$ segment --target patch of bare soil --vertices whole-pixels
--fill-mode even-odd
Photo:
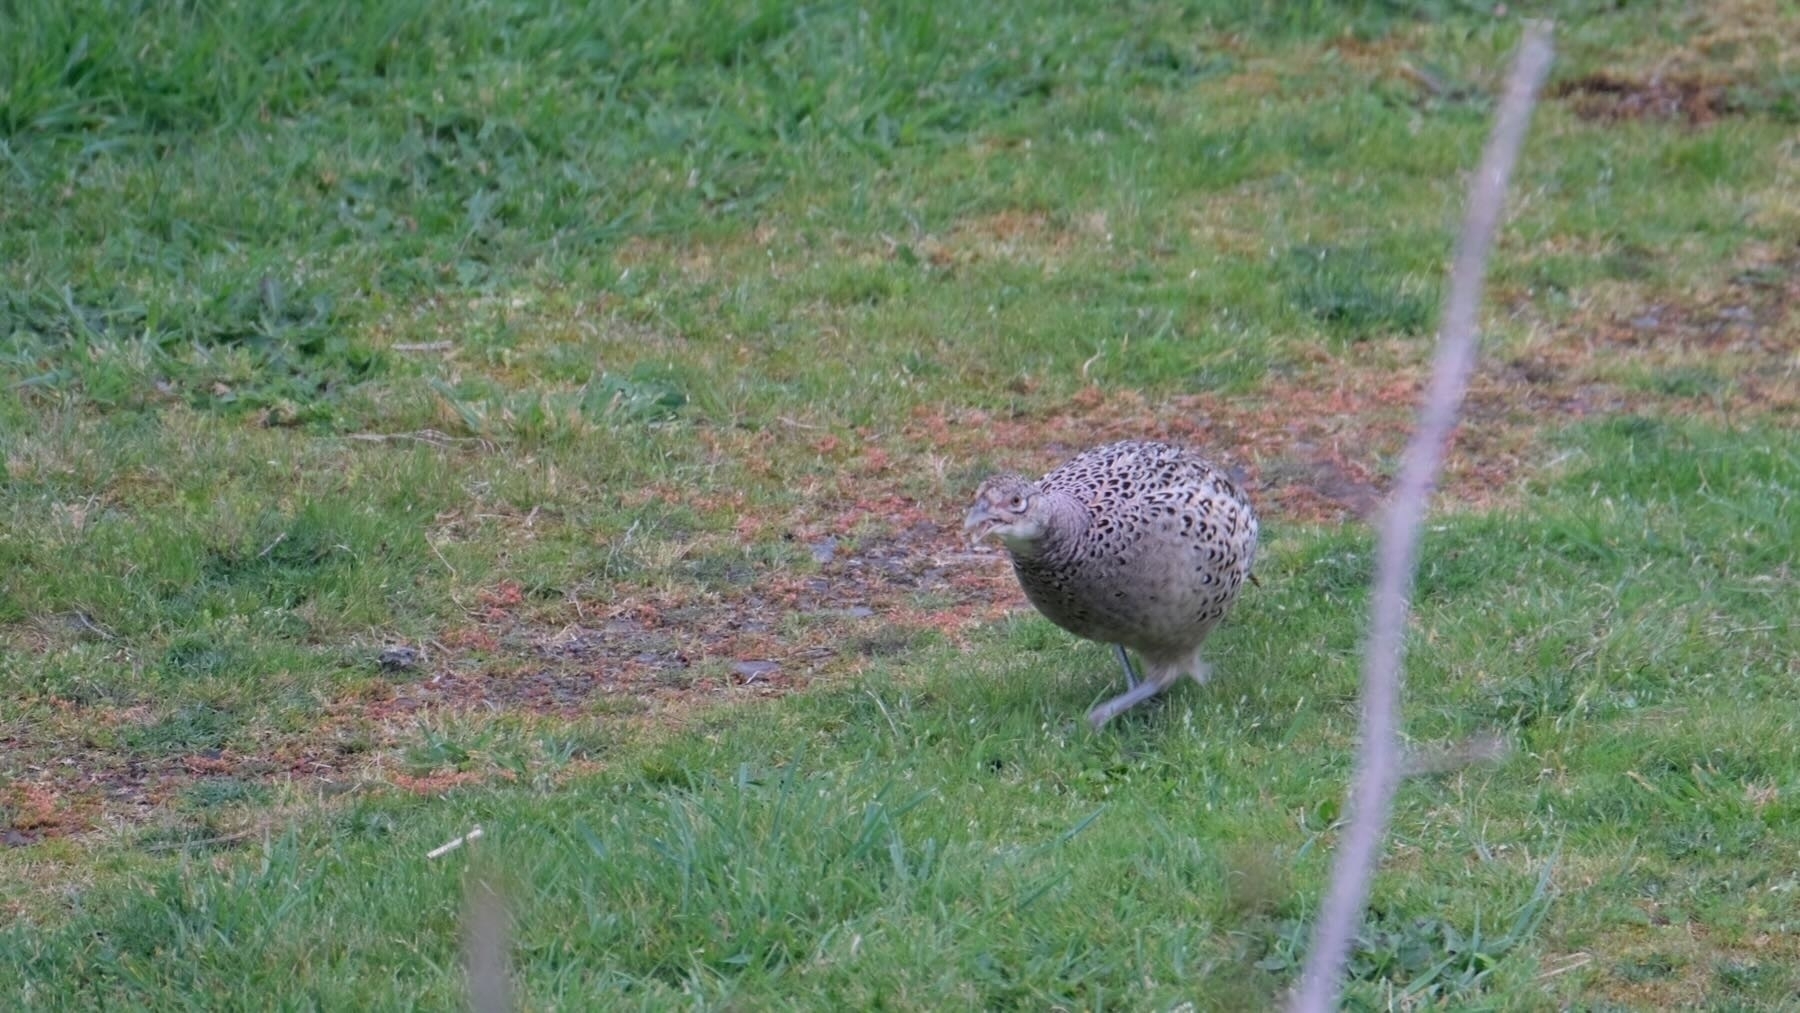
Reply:
[[[1780,249],[1752,250],[1729,283],[1713,291],[1682,295],[1629,291],[1591,300],[1591,307],[1566,324],[1544,327],[1542,337],[1504,359],[1493,396],[1475,399],[1473,411],[1493,410],[1498,397],[1527,399],[1534,409],[1547,409],[1555,415],[1625,409],[1703,417],[1719,423],[1758,418],[1794,418],[1800,410],[1800,243]]]
[[[934,631],[951,635],[994,618],[1007,610],[1003,562],[995,553],[972,553],[960,536],[960,520],[897,495],[848,502],[829,514],[799,518],[779,536],[806,546],[817,569],[780,569],[740,574],[721,584],[625,594],[597,609],[583,608],[559,629],[545,629],[531,615],[489,608],[472,627],[453,632],[449,642],[514,659],[501,669],[488,662],[459,669],[455,655],[426,680],[393,686],[392,695],[373,704],[375,717],[439,708],[499,707],[566,716],[580,715],[597,695],[655,703],[750,693],[767,696],[792,690],[826,668],[853,670],[920,635]]]
[[[23,847],[49,839],[80,835],[105,826],[147,822],[180,788],[194,779],[179,759],[139,759],[79,746],[59,753],[52,762],[28,765],[14,773],[9,783],[0,786],[0,847]],[[0,740],[0,749],[15,757],[44,754],[44,742],[13,737]],[[95,716],[104,723],[107,715]]]
[[[1694,126],[1708,124],[1737,111],[1726,85],[1697,76],[1659,74],[1640,79],[1610,72],[1600,72],[1558,83],[1552,90],[1553,96],[1568,101],[1577,115],[1586,120],[1604,122],[1639,120],[1679,121]]]

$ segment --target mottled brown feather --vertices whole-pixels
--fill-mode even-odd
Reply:
[[[1162,686],[1183,674],[1206,678],[1197,649],[1233,604],[1251,571],[1258,538],[1258,521],[1244,492],[1225,472],[1192,450],[1156,442],[1128,441],[1087,450],[1033,483],[1009,476],[985,484],[977,503],[1029,501],[1031,515],[1043,519],[1041,530],[1029,542],[1008,541],[1015,572],[1030,602],[1051,621],[1078,636],[1135,650],[1145,659],[1148,679]]]

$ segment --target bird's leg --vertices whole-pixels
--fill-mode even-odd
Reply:
[[[1195,660],[1187,669],[1187,674],[1199,685],[1205,686],[1210,680],[1212,675],[1212,666],[1204,661]]]
[[[1121,644],[1115,644],[1115,650],[1118,658],[1124,670],[1128,689],[1134,689],[1139,685],[1140,679],[1125,647]]]
[[[1138,683],[1124,693],[1102,703],[1089,712],[1088,719],[1091,726],[1097,731],[1120,714],[1157,695],[1166,687],[1166,683],[1153,678]]]
[[[1213,670],[1209,664],[1196,658],[1185,665],[1167,668],[1153,667],[1149,678],[1140,681],[1132,677],[1129,661],[1123,648],[1117,647],[1122,663],[1127,666],[1129,686],[1128,691],[1102,703],[1089,712],[1088,719],[1092,727],[1097,731],[1113,719],[1141,703],[1156,696],[1185,673],[1198,684],[1205,685],[1210,679]]]

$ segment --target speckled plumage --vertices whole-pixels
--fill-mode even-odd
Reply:
[[[994,533],[1006,544],[1017,576],[1029,600],[1047,618],[1078,636],[1135,650],[1146,664],[1147,684],[1097,708],[1089,717],[1097,725],[1160,691],[1184,674],[1204,683],[1209,671],[1197,655],[1200,645],[1232,605],[1252,568],[1258,533],[1256,517],[1244,493],[1228,475],[1192,450],[1155,442],[1127,441],[1087,450],[1033,483],[1012,475],[997,476],[984,483],[964,525],[979,538]]]

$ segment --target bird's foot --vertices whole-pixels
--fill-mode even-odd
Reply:
[[[1124,693],[1102,703],[1090,711],[1087,717],[1092,728],[1097,731],[1117,716],[1160,693],[1165,687],[1154,681],[1142,681],[1133,686]]]
[[[1210,682],[1213,672],[1212,665],[1202,661],[1196,661],[1187,673],[1196,684],[1204,686]]]

